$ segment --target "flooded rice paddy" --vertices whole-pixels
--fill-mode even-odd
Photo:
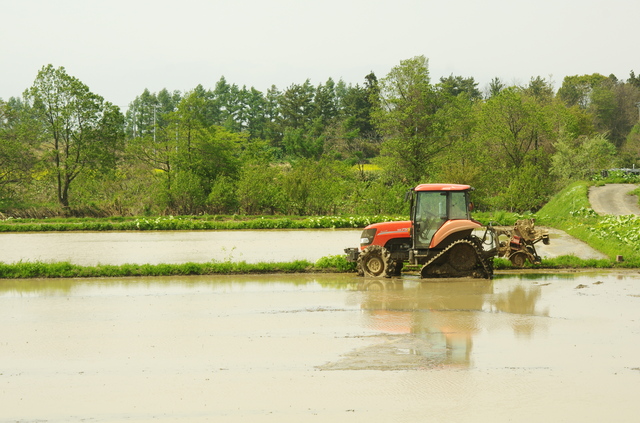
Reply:
[[[314,262],[323,256],[343,254],[344,248],[358,246],[361,230],[321,230],[178,231],[102,232],[0,233],[0,261],[7,263],[22,261],[40,261],[49,262],[68,261],[74,264],[88,266],[99,264],[119,265],[128,263],[151,264],[220,261],[244,261],[248,263],[280,261],[308,260]]]
[[[636,422],[640,413],[637,393],[640,387],[640,278],[638,271],[552,274],[502,273],[492,281],[467,279],[421,281],[411,276],[388,280],[365,279],[350,275],[290,275],[70,280],[0,280],[0,422],[204,422],[509,422]]]

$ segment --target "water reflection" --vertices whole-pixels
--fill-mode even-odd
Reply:
[[[283,288],[310,287],[314,285],[319,285],[327,289],[339,289],[346,290],[350,288],[349,282],[354,279],[352,275],[338,274],[333,275],[295,274],[263,274],[259,275],[223,275],[189,276],[132,277],[116,278],[82,278],[0,279],[0,296],[24,296],[28,295],[43,296],[54,296],[79,294],[88,295],[96,295],[106,291],[114,293],[118,291],[125,291],[129,293],[144,292],[148,293],[181,291],[192,292],[197,289],[205,288],[212,291],[226,291],[254,289],[260,291],[271,291],[274,287]]]
[[[494,275],[494,280],[507,279],[530,280],[540,282],[551,280],[568,280],[575,279],[578,274],[578,271],[568,271],[555,273],[535,271],[520,270],[516,272],[507,272]],[[590,273],[582,271],[579,274],[583,276]]]
[[[73,279],[4,279],[0,281],[0,295],[12,295],[25,296],[30,294],[46,296],[64,294],[68,294],[71,290],[78,282]]]
[[[396,355],[406,354],[415,356],[415,364],[419,367],[468,366],[473,343],[471,338],[478,328],[477,313],[483,311],[486,295],[491,294],[493,289],[493,282],[489,280],[440,281],[427,283],[402,280],[393,280],[385,281],[364,279],[357,288],[365,293],[361,305],[371,329],[388,334],[403,335],[385,339],[385,344],[395,344]],[[387,353],[388,362],[384,365],[391,369],[398,369],[398,363]]]
[[[403,279],[380,280],[376,279],[363,279],[356,288],[363,293],[360,307],[364,311],[368,326],[375,331],[397,336],[395,340],[385,339],[385,343],[398,342],[397,353],[413,354],[427,359],[417,361],[430,366],[469,366],[474,335],[491,323],[495,315],[507,313],[515,318],[499,319],[508,322],[511,329],[517,336],[531,336],[538,325],[534,321],[537,316],[548,316],[548,310],[539,311],[537,305],[542,293],[540,285],[515,283],[502,293],[503,283],[498,291],[493,280],[461,279],[422,282]]]
[[[351,274],[303,275],[280,275],[247,275],[98,279],[45,279],[0,281],[0,298],[7,300],[30,296],[50,297],[159,296],[178,294],[182,297],[204,294],[222,294],[246,293],[243,305],[247,311],[272,315],[289,313],[293,310],[322,310],[328,313],[343,312],[345,317],[331,315],[331,319],[344,318],[345,325],[356,325],[356,336],[373,341],[371,345],[347,354],[339,361],[327,364],[323,369],[378,369],[385,370],[444,367],[468,367],[472,365],[472,351],[479,336],[489,332],[508,331],[517,337],[532,338],[537,331],[544,330],[549,312],[548,305],[542,304],[544,287],[563,278],[572,278],[576,275],[528,275],[524,274],[504,276],[493,280],[475,279],[460,279],[425,281],[410,277],[387,279],[358,278]],[[227,307],[234,295],[209,298],[219,307]],[[5,305],[20,308],[21,304],[6,301]],[[286,292],[296,292],[300,295],[286,296]]]
[[[506,293],[495,295],[492,301],[492,306],[498,311],[520,316],[518,318],[510,319],[509,321],[514,333],[519,336],[532,337],[535,329],[540,327],[540,323],[535,319],[530,316],[548,316],[549,312],[547,308],[540,311],[536,308],[537,303],[540,299],[542,294],[541,287],[537,285],[516,285]]]

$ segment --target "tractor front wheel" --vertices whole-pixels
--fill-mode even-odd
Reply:
[[[390,252],[384,247],[376,245],[370,245],[363,251],[361,253],[358,258],[358,268],[362,270],[365,276],[374,277],[391,277],[395,272],[395,263],[391,258]]]

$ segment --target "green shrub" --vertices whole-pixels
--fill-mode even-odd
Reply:
[[[0,278],[5,279],[37,278],[116,277],[145,276],[200,275],[223,274],[278,273],[302,273],[318,271],[347,272],[356,269],[341,256],[332,256],[319,259],[315,265],[307,260],[298,260],[290,262],[265,262],[252,264],[244,261],[237,262],[225,261],[213,261],[204,263],[160,264],[137,264],[80,266],[66,262],[48,263],[40,262],[20,262],[12,264],[0,263]]]
[[[406,220],[406,216],[391,216],[378,215],[374,216],[323,216],[302,218],[280,217],[262,217],[247,219],[231,219],[223,220],[218,216],[212,216],[205,218],[195,216],[161,216],[154,218],[141,217],[133,219],[115,221],[96,219],[80,220],[76,219],[62,220],[24,220],[18,219],[8,220],[0,223],[0,232],[30,232],[53,231],[152,231],[175,230],[248,230],[273,229],[309,229],[332,228],[362,228],[372,223],[396,220]]]
[[[327,269],[336,270],[340,272],[351,272],[356,270],[356,263],[351,262],[347,261],[345,255],[334,255],[320,258],[315,264],[315,267],[319,269]]]

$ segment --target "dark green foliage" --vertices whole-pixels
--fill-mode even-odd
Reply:
[[[462,94],[466,95],[470,100],[478,100],[482,98],[482,93],[478,90],[477,85],[473,77],[469,78],[464,78],[460,76],[455,76],[451,75],[448,77],[441,77],[437,88],[449,96],[456,97]]]
[[[453,140],[449,136],[449,126],[447,120],[449,105],[447,101],[449,95],[438,90],[430,83],[430,76],[427,59],[422,55],[401,62],[379,83],[381,100],[373,115],[374,122],[385,138],[381,150],[380,162],[389,179],[411,185],[415,185],[433,176],[432,164],[438,155],[452,145]]]
[[[37,160],[34,148],[37,142],[38,132],[37,128],[30,116],[31,111],[18,99],[12,98],[6,103],[0,100],[0,207],[10,205],[14,200],[19,200],[22,192],[30,187],[30,176],[37,164]]]

